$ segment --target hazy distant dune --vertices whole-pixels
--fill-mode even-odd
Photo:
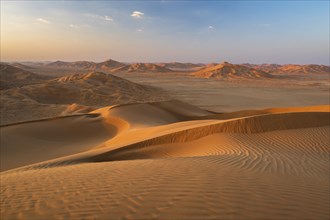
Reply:
[[[87,107],[85,108],[80,108],[80,110],[85,109],[85,112],[96,106],[100,107],[104,106],[134,102],[139,102],[163,100],[168,98],[161,90],[148,86],[143,86],[112,75],[99,72],[92,72],[87,74],[78,74],[67,76],[37,84],[33,84],[18,88],[13,88],[2,92],[1,119],[1,123],[5,124],[18,121],[36,119],[38,113],[38,109],[43,109],[52,106],[53,111],[48,111],[48,117],[53,117],[62,113],[65,114],[76,112],[77,106],[70,110],[67,105],[74,104]],[[47,116],[47,111],[40,113],[41,118]],[[32,115],[30,111],[24,111],[25,108],[35,110]]]
[[[272,64],[252,64],[244,63],[246,64],[241,64],[244,66],[264,71],[269,73],[290,74],[330,74],[330,66],[322,65],[311,64],[307,65],[287,64],[286,65]]]
[[[165,67],[160,66],[160,65],[149,63],[133,63],[135,64],[130,64],[116,69],[113,71],[118,72],[147,72],[145,73],[154,72],[172,72],[172,70]]]
[[[242,65],[250,68],[254,68],[260,70],[270,73],[274,73],[274,72],[278,71],[278,69],[282,66],[278,64],[255,64],[243,63],[245,64],[240,64]]]
[[[263,71],[248,67],[241,65],[237,65],[226,62],[216,65],[212,65],[193,73],[194,76],[204,78],[226,79],[247,79],[268,78],[272,78],[274,77],[270,74]]]
[[[157,65],[164,67],[168,69],[170,69],[174,71],[195,71],[199,69],[204,67],[205,65],[206,64],[196,63],[185,63],[175,62],[171,62],[169,63],[157,63]]]
[[[118,77],[100,72],[92,72],[87,74],[77,74],[59,78],[47,82],[43,84],[27,86],[20,89],[20,92],[41,103],[50,104],[70,104],[74,102],[82,105],[99,106],[105,106],[110,104],[118,104],[124,102],[137,101],[141,98],[143,100],[148,97],[154,92],[156,97],[157,90],[153,88],[139,85]]]
[[[282,73],[301,73],[308,74],[323,73],[327,74],[326,73],[330,74],[330,66],[320,65],[293,65],[289,64],[291,65],[284,65],[279,68],[279,72]]]
[[[0,89],[7,89],[21,86],[33,83],[39,83],[49,79],[51,79],[51,77],[44,76],[36,74],[8,64],[2,64],[1,62],[0,67]],[[21,65],[17,65],[15,66],[19,66]]]
[[[125,66],[125,64],[111,59],[107,60],[103,62],[102,62],[96,64],[96,69],[105,70],[111,71],[111,70]]]

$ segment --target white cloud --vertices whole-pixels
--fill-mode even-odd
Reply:
[[[41,23],[47,24],[51,23],[47,20],[42,18],[37,18],[36,20]]]
[[[93,14],[85,14],[86,17],[94,18],[95,19],[99,19],[101,20],[113,22],[113,18],[110,16],[106,16],[108,15],[104,16]]]
[[[214,27],[210,25],[209,24],[208,29],[214,29]]]
[[[142,18],[144,14],[143,12],[137,11],[133,11],[131,15],[132,17],[137,18]]]
[[[112,23],[113,19],[113,18],[109,16],[103,16],[102,19],[107,21],[111,21]]]
[[[143,32],[145,30],[143,28],[139,28],[138,30],[137,28],[137,32]]]

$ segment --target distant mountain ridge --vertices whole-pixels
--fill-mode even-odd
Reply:
[[[310,64],[306,65],[288,64],[283,65],[275,64],[251,64],[245,63],[241,65],[248,67],[253,68],[264,71],[270,73],[286,74],[287,73],[298,73],[302,74],[315,73],[330,73],[330,66],[322,65]]]
[[[185,63],[175,62],[172,62],[168,63],[157,63],[159,66],[167,68],[173,70],[180,70],[189,69],[187,70],[192,69],[197,69],[202,67],[206,65],[205,64],[197,63],[198,64],[194,63]]]
[[[222,64],[208,66],[192,74],[195,76],[201,78],[206,78],[227,79],[248,79],[267,78],[272,78],[274,77],[270,74],[261,70],[260,70],[242,65],[233,64],[226,62],[220,63]]]
[[[82,61],[67,62],[63,61],[58,61],[42,64],[43,66],[52,68],[67,69],[83,70],[92,71],[105,71],[110,73],[121,72],[167,72],[176,71],[195,72],[207,68],[213,67],[219,65],[219,63],[211,63],[207,64],[197,63],[183,63],[179,62],[159,63],[127,63],[121,62],[111,59],[102,62]],[[323,74],[330,73],[330,66],[322,65],[310,64],[306,65],[288,64],[283,65],[275,64],[256,64],[244,63],[242,64],[236,64],[234,65],[250,68],[272,74]],[[11,65],[27,70],[31,70],[30,66],[26,64],[16,63],[12,63]]]
[[[290,64],[288,65],[284,65],[279,68],[280,72],[289,73],[330,73],[330,66],[320,65],[311,64],[309,65],[294,65]]]
[[[46,64],[46,66],[51,67],[59,68],[80,69],[95,71],[99,71],[101,70],[111,72],[144,72],[148,71],[153,72],[169,72],[173,71],[167,68],[156,64],[150,63],[139,63],[127,64],[110,59],[103,62],[97,63],[85,61],[68,62],[58,61],[52,63]]]
[[[22,69],[8,64],[2,63],[0,63],[0,89],[9,89],[15,87],[17,87],[28,84],[41,82],[42,81],[50,79],[50,77],[39,75],[32,72],[28,71]]]
[[[98,69],[114,68],[123,66],[126,64],[110,59],[99,63],[97,63],[90,61],[77,61],[71,62],[57,61],[50,63],[49,63],[44,66],[63,68],[76,68],[89,69],[93,69],[100,68]]]
[[[115,70],[116,71],[121,72],[125,71],[123,72],[172,72],[172,70],[165,67],[163,67],[159,65],[151,63],[133,63],[135,64],[126,65]]]

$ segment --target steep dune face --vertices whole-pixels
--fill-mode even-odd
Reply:
[[[15,88],[1,92],[1,99],[2,103],[1,110],[1,123],[4,124],[25,120],[31,120],[43,118],[49,114],[48,117],[53,117],[62,113],[67,114],[76,112],[74,108],[67,107],[74,104],[86,107],[80,109],[88,110],[92,108],[118,104],[122,104],[134,102],[143,102],[161,100],[166,100],[167,96],[162,92],[155,88],[136,84],[124,79],[108,74],[97,72],[93,72],[86,74],[77,74],[47,81],[43,83],[25,86],[21,88]],[[39,114],[43,117],[38,117],[38,109],[40,110]],[[31,109],[31,111],[23,111],[26,110]],[[49,111],[45,111],[48,107]]]
[[[12,66],[8,64],[6,64],[0,63],[0,89],[7,89],[29,84],[34,83],[39,83],[45,80],[50,79],[50,77],[43,76]]]
[[[93,219],[136,219],[141,218],[172,219],[266,219],[270,217],[276,219],[327,219],[329,215],[329,145],[330,119],[329,106],[322,106],[301,108],[267,109],[242,113],[225,113],[231,115],[231,119],[224,120],[220,119],[225,114],[214,114],[177,101],[129,104],[103,108],[88,114],[1,127],[1,148],[6,150],[0,155],[6,160],[7,169],[16,168],[1,173],[1,217],[5,219],[47,219],[52,218]]]
[[[177,100],[173,100],[169,101],[158,102],[144,103],[135,103],[102,108],[90,113],[98,113],[103,115],[103,117],[112,119],[115,118],[120,120],[124,122],[130,126],[130,128],[134,128],[149,127],[168,124],[181,121],[185,121],[193,119],[197,117],[203,117],[208,116],[214,114],[207,111],[191,105],[182,102]]]
[[[231,64],[227,62],[225,62],[214,66],[210,66],[203,69],[192,74],[194,75],[194,76],[202,78],[207,78],[226,79],[247,79],[268,78],[272,78],[274,77],[270,74],[263,71],[248,67],[241,65],[237,65]]]
[[[148,63],[136,63],[128,65],[114,70],[117,72],[169,72],[173,71],[169,69],[156,64]]]

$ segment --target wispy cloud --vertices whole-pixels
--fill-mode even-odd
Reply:
[[[72,28],[78,28],[78,26],[74,24],[70,24],[69,27]]]
[[[208,29],[214,29],[214,27],[210,25],[209,24]]]
[[[95,18],[93,19],[98,19],[106,21],[113,22],[113,18],[110,16],[106,16],[108,15],[104,16],[95,14],[85,14],[86,17]]]
[[[112,23],[113,19],[113,18],[109,16],[104,16],[100,18],[106,21],[111,21]]]
[[[47,20],[42,18],[38,18],[35,20],[41,23],[47,24],[51,23]]]
[[[144,15],[144,13],[139,11],[133,11],[131,15],[132,17],[137,18],[142,18]]]
[[[139,28],[135,30],[138,32],[143,32],[144,30],[144,28]]]

